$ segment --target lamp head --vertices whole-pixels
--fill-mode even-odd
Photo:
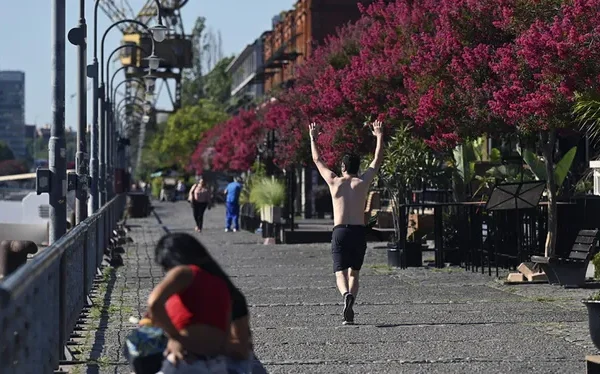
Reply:
[[[144,96],[144,101],[148,102],[152,102],[151,103],[155,101],[155,96],[153,92],[146,92]]]
[[[150,74],[149,74],[145,76],[144,75],[144,80],[146,88],[146,92],[149,93],[153,94],[155,91],[155,86],[157,77]]]
[[[159,68],[161,59],[153,53],[148,57],[144,59],[147,60],[148,60],[148,66],[150,70],[156,70]]]
[[[165,40],[167,31],[168,31],[168,28],[161,24],[157,24],[157,25],[151,27],[152,34],[155,41],[160,43],[161,42]]]

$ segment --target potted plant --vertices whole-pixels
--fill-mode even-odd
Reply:
[[[281,212],[285,199],[285,188],[284,184],[273,178],[263,177],[253,181],[249,196],[249,200],[261,214],[262,220],[269,223],[279,223],[281,219]]]
[[[404,204],[408,203],[413,184],[417,182],[435,182],[444,177],[446,172],[440,161],[422,139],[412,136],[412,126],[408,124],[400,124],[386,146],[385,157],[379,178],[391,200],[392,214],[394,226],[394,235],[396,242],[389,246],[388,261],[391,267],[393,263],[401,263],[399,258],[404,251],[410,251],[421,244],[408,244],[407,240],[409,221],[408,216],[404,211]],[[393,260],[393,256],[397,256],[398,260]]]
[[[408,239],[405,243],[405,259],[407,267],[420,267],[423,265],[422,254],[422,234],[417,226],[415,221],[409,218],[410,235],[408,235]]]
[[[600,349],[600,292],[597,292],[589,297],[589,298],[581,301],[586,305],[588,311],[589,329],[591,338],[596,348]]]

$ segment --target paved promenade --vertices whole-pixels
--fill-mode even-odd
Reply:
[[[588,335],[586,310],[579,300],[593,291],[589,290],[567,290],[546,285],[504,286],[487,275],[475,274],[458,269],[425,269],[391,270],[386,265],[386,250],[370,245],[361,282],[361,289],[355,309],[357,326],[341,326],[341,298],[334,286],[328,245],[293,245],[263,246],[259,236],[245,232],[223,233],[224,210],[219,207],[207,212],[205,232],[199,236],[246,294],[251,308],[251,320],[255,338],[256,352],[271,373],[461,373],[474,372],[497,373],[581,373],[585,370],[584,355],[597,353]],[[156,216],[130,221],[132,243],[125,245],[124,266],[107,272],[95,295],[95,305],[88,313],[88,330],[82,333],[79,358],[83,364],[68,368],[74,373],[131,373],[122,355],[122,346],[132,325],[128,321],[131,316],[138,317],[145,307],[146,299],[152,287],[160,281],[163,272],[152,262],[153,246],[165,230],[192,232],[193,224],[188,203],[155,203]]]

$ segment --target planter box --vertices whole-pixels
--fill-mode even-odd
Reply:
[[[270,223],[280,223],[281,219],[281,215],[282,209],[281,207],[269,206],[267,207],[263,207],[261,210],[261,217],[263,221]]]
[[[592,341],[596,347],[596,348],[600,349],[600,301],[586,300],[581,300],[586,306],[588,310],[589,330]]]
[[[398,249],[398,245],[395,243],[389,243],[387,251],[388,263],[389,267],[398,267],[403,269],[409,267],[419,267],[423,266],[422,255],[422,251],[420,243],[410,242],[406,242],[406,248],[402,248]]]

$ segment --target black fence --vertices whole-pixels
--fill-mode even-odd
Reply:
[[[0,374],[53,373],[58,367],[60,360],[64,358],[65,348],[76,326],[102,262],[105,249],[109,247],[109,240],[114,229],[124,210],[126,196],[123,194],[116,197],[94,214],[61,238],[0,282]]]
[[[246,203],[248,204],[243,204],[240,208],[240,217],[239,215],[240,222],[240,229],[254,233],[257,229],[261,227],[261,221],[260,214],[257,212],[252,204]]]
[[[541,203],[534,208],[515,210],[492,211],[486,210],[483,203],[466,202],[468,203],[448,203],[408,204],[403,206],[404,217],[411,213],[418,213],[428,209],[433,211],[434,220],[433,237],[435,252],[435,265],[440,268],[447,263],[460,266],[472,271],[480,271],[492,275],[493,270],[498,276],[500,269],[515,269],[521,262],[528,261],[532,255],[543,255],[547,233],[547,221],[548,207],[547,203]],[[567,256],[579,230],[600,228],[600,217],[597,213],[600,208],[600,198],[588,196],[558,203],[558,225],[556,255]]]

